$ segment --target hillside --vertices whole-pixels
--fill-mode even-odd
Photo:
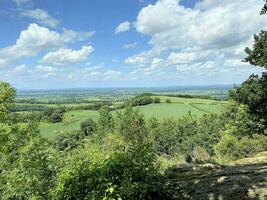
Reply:
[[[225,166],[208,164],[204,165],[182,165],[172,169],[170,173],[170,179],[175,182],[181,184],[189,193],[193,199],[201,200],[199,199],[218,200],[230,199],[235,200],[267,200],[267,152],[263,152],[258,154],[251,158],[242,159],[234,162],[231,165]]]

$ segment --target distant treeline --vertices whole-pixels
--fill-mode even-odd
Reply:
[[[32,98],[30,99],[16,99],[15,102],[16,103],[34,104],[72,104],[89,103],[94,103],[97,101],[93,100],[79,99],[73,98],[67,99],[53,100],[41,101],[37,99],[32,99]]]
[[[183,94],[152,94],[150,95],[156,96],[160,96],[175,97],[182,98],[197,99],[201,99],[216,100],[224,100],[221,98],[217,98],[212,96],[206,95],[199,95]]]

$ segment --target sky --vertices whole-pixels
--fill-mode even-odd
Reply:
[[[246,57],[244,47],[253,45],[253,34],[267,28],[267,17],[259,14],[263,1],[253,0],[156,0],[26,0],[0,0],[0,80],[9,82],[18,89],[94,88],[121,87],[151,87],[238,84],[245,80],[251,73],[262,73],[261,68],[251,66],[241,61]]]

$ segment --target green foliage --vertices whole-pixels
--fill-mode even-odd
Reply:
[[[265,3],[261,11],[261,15],[266,14],[267,10],[267,0],[263,0]]]
[[[248,47],[245,50],[245,51],[248,55],[244,60],[245,62],[249,62],[252,65],[263,67],[267,69],[267,53],[266,49],[267,41],[267,32],[262,30],[258,35],[256,33],[254,36],[254,42],[253,47],[252,49]]]
[[[63,108],[65,107],[54,110],[50,117],[50,122],[53,123],[58,123],[62,121],[64,116],[65,108]]]
[[[179,189],[172,187],[170,183],[159,173],[158,167],[155,163],[156,159],[156,155],[150,147],[146,145],[140,145],[138,149],[123,151],[117,151],[111,154],[111,156],[107,159],[95,161],[98,156],[94,155],[91,159],[79,161],[75,160],[65,167],[58,177],[55,189],[53,189],[51,193],[52,199],[58,200],[62,199],[75,199],[79,200],[88,199],[127,199],[131,200],[138,199],[155,199],[153,200],[162,199],[183,199],[183,194]]]
[[[57,150],[62,151],[68,151],[73,149],[76,148],[82,144],[82,140],[84,139],[85,135],[79,131],[73,131],[69,133],[62,133],[56,136],[54,143],[55,146]]]
[[[157,98],[154,98],[153,102],[154,100],[154,103],[158,103],[157,104],[161,102],[160,98],[159,97],[155,97]]]
[[[254,118],[254,123],[257,124],[262,124],[265,126],[259,127],[254,131],[258,132],[262,132],[264,130],[263,129],[267,128],[267,86],[266,88],[267,82],[267,73],[262,73],[264,74],[260,77],[256,75],[254,75],[250,76],[249,79],[244,82],[241,86],[234,89],[229,93],[229,98],[241,104],[243,104],[247,106],[248,110],[247,110],[250,115]]]
[[[123,136],[125,141],[134,147],[148,142],[149,138],[148,137],[148,133],[144,117],[143,115],[139,113],[138,109],[133,109],[132,106],[128,105],[123,112],[118,112],[117,116],[118,120],[118,129],[119,133]]]
[[[111,114],[109,106],[103,106],[99,111],[98,129],[98,130],[101,135],[105,135],[107,133],[113,132],[113,131],[115,127],[115,123],[112,114]]]
[[[153,103],[153,98],[151,96],[147,96],[145,95],[143,96],[138,96],[134,98],[131,102],[132,106],[141,106],[151,104]]]
[[[166,102],[167,103],[171,103],[171,100],[170,99],[166,99],[165,103]]]
[[[232,161],[242,158],[249,157],[255,154],[256,153],[267,150],[267,136],[261,135],[256,135],[252,138],[248,137],[243,137],[239,139],[233,135],[228,130],[223,133],[223,136],[219,143],[215,146],[215,151],[216,157],[218,162],[226,163]]]
[[[92,133],[96,131],[96,124],[93,120],[93,119],[90,118],[84,121],[80,124],[81,131],[87,136],[92,134]]]
[[[0,80],[0,120],[2,120],[7,114],[9,112],[13,102],[16,94],[15,89],[11,87],[8,83],[2,82]]]
[[[56,162],[57,158],[56,154],[50,146],[44,139],[40,138],[35,125],[34,124],[30,124],[24,128],[19,127],[18,125],[14,125],[9,128],[9,130],[1,130],[0,135],[0,155],[1,159],[0,166],[0,191],[1,199],[5,200],[10,199],[16,199],[20,200],[27,199],[48,199],[48,190],[53,186],[53,178],[56,172]]]
[[[166,119],[161,122],[154,119],[150,120],[148,125],[150,132],[154,139],[153,145],[158,154],[161,155],[175,156],[181,154],[188,154],[192,152],[198,145],[203,148],[209,153],[207,154],[213,155],[214,151],[214,146],[220,139],[220,131],[223,130],[225,123],[223,116],[212,114],[208,114],[199,119],[197,119],[189,115],[178,120]]]

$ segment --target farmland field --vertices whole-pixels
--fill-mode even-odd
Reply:
[[[134,108],[137,109],[144,115],[146,119],[153,117],[161,120],[165,118],[172,118],[177,119],[190,113],[194,116],[198,117],[204,114],[209,113],[217,113],[223,110],[226,103],[225,101],[220,101],[201,99],[190,99],[174,97],[160,96],[162,103],[158,104],[151,104]],[[49,139],[53,139],[57,134],[71,131],[75,130],[79,130],[80,123],[89,118],[96,120],[98,119],[98,111],[88,110],[72,110],[66,112],[64,116],[63,122],[59,123],[46,123],[42,122],[40,125],[40,131],[42,135]],[[116,112],[120,112],[124,109],[121,109],[116,111],[112,111],[113,116],[116,116]],[[166,103],[163,101],[167,99],[171,99],[172,103]]]
[[[208,113],[217,113],[223,110],[227,102],[225,101],[228,89],[232,86],[218,87],[191,87],[185,88],[181,87],[159,88],[133,88],[87,89],[46,90],[32,91],[19,91],[15,103],[14,112],[19,113],[32,113],[30,112],[42,113],[50,109],[66,109],[61,122],[56,123],[52,123],[46,120],[40,120],[40,133],[47,138],[53,140],[57,134],[64,133],[68,133],[72,131],[80,129],[80,123],[89,118],[96,120],[98,119],[98,113],[99,105],[108,105],[115,110],[112,111],[113,116],[124,109],[119,109],[125,102],[134,97],[146,93],[150,93],[152,99],[159,98],[161,103],[154,103],[134,108],[139,109],[146,119],[153,117],[155,117],[160,120],[167,118],[177,119],[190,113],[197,118]],[[186,97],[186,95],[193,95],[193,97]],[[165,103],[167,99],[172,103]]]

